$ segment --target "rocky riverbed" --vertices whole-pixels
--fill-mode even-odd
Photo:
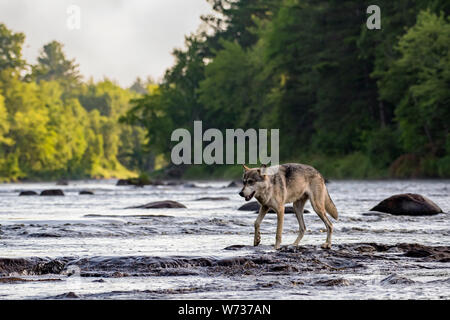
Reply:
[[[262,244],[258,247],[252,247],[254,213],[236,210],[244,203],[237,188],[225,188],[229,182],[191,182],[187,185],[163,185],[138,188],[131,186],[116,186],[114,181],[71,182],[66,186],[57,186],[64,191],[64,197],[17,196],[21,191],[34,190],[37,194],[46,189],[54,189],[54,184],[0,184],[0,299],[190,299],[194,298],[295,299],[450,299],[450,226],[447,213],[450,208],[450,181],[396,181],[370,182],[348,181],[330,182],[328,188],[340,214],[340,220],[336,222],[332,250],[322,250],[319,245],[325,240],[324,226],[308,204],[306,208],[313,213],[304,214],[307,231],[299,247],[292,247],[298,227],[294,214],[286,215],[283,246],[279,251],[273,249],[276,221],[274,213],[267,216],[262,225]],[[382,200],[394,194],[404,192],[421,193],[439,205],[445,213],[430,216],[400,216],[368,211]],[[171,200],[181,202],[187,208],[150,209],[127,208],[161,200]],[[92,195],[80,196],[80,190],[92,190]]]

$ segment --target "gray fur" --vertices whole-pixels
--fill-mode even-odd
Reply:
[[[279,249],[281,242],[282,231],[284,219],[284,203],[293,203],[299,225],[299,234],[294,243],[296,247],[302,238],[306,230],[303,218],[303,209],[307,200],[311,200],[310,201],[314,210],[325,224],[327,231],[327,240],[321,247],[326,248],[331,248],[331,238],[333,231],[333,225],[326,215],[327,211],[334,219],[338,220],[338,212],[333,202],[330,197],[323,177],[316,169],[308,165],[292,163],[288,163],[275,167],[266,168],[265,166],[251,169],[245,166],[244,169],[243,181],[244,185],[240,193],[248,202],[254,196],[261,205],[259,213],[255,223],[255,228],[254,245],[257,246],[260,242],[260,225],[270,207],[277,213],[277,228],[275,248]]]

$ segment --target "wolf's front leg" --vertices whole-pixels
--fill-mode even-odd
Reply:
[[[279,249],[281,244],[282,238],[282,234],[284,218],[284,205],[281,205],[277,210],[277,229],[276,236],[275,249]]]
[[[261,240],[260,229],[260,225],[265,216],[269,209],[267,206],[265,206],[261,205],[258,216],[254,224],[255,229],[254,240],[254,246],[258,246],[259,245]]]

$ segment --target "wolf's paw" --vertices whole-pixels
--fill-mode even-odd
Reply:
[[[326,249],[331,249],[331,243],[325,243],[321,245],[321,248]]]

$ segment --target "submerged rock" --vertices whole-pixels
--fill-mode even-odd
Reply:
[[[243,211],[254,211],[258,212],[260,207],[260,205],[257,201],[254,201],[247,203],[238,208],[238,210]],[[290,213],[295,213],[293,206],[285,206],[285,214]],[[276,212],[272,209],[270,209],[268,213],[274,213]],[[304,213],[309,213],[309,211],[308,210],[304,210]]]
[[[135,208],[156,209],[163,208],[187,208],[186,206],[178,202],[170,200],[166,200],[162,201],[159,201],[153,202],[138,206],[130,207],[129,207],[126,209]]]
[[[117,181],[116,186],[135,186],[142,187],[148,185],[161,185],[165,184],[162,181],[158,180],[151,180],[146,177],[136,177],[138,178],[120,179]]]
[[[69,182],[67,180],[63,179],[62,179],[58,181],[57,180],[56,185],[67,186],[69,185]]]
[[[53,189],[51,190],[46,190],[42,191],[40,195],[43,196],[64,196],[64,192],[62,190],[58,189]]]
[[[72,292],[67,292],[69,293],[65,293],[60,295],[55,296],[54,299],[78,299],[80,298],[76,293]]]
[[[441,213],[443,212],[442,209],[429,199],[423,196],[418,194],[407,193],[403,194],[394,195],[382,201],[377,205],[369,211],[376,211],[398,215],[431,215]]]
[[[243,186],[242,182],[238,180],[237,180],[230,182],[227,186],[227,188],[236,188],[240,187],[239,188]]]
[[[227,197],[201,197],[203,198],[199,198],[194,201],[222,201],[231,200]]]
[[[21,192],[20,192],[19,196],[33,196],[38,195],[38,193],[34,191],[23,191]]]
[[[320,280],[314,283],[314,285],[323,286],[349,286],[350,284],[350,283],[347,279],[339,278],[337,279],[330,279]]]
[[[381,279],[381,284],[385,285],[392,284],[412,284],[416,282],[412,280],[402,276],[400,276],[396,274],[393,274],[389,276],[382,280]]]
[[[79,195],[94,195],[94,192],[87,190],[83,190],[79,192]]]

